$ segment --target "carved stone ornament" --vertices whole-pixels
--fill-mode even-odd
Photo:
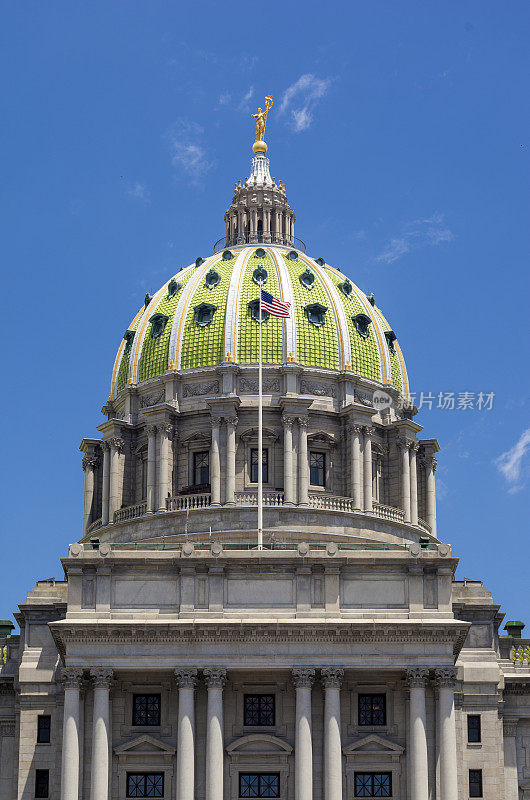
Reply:
[[[175,678],[179,688],[189,688],[194,689],[196,685],[197,679],[197,668],[176,668],[174,671]]]
[[[373,397],[364,393],[365,392],[355,391],[355,401],[365,406],[372,407],[373,405]]]
[[[0,737],[15,737],[15,720],[2,720],[0,723]]]
[[[503,719],[503,737],[514,737],[516,736],[518,720]]]
[[[63,669],[62,678],[62,682],[65,689],[75,688],[79,688],[80,685],[83,679],[83,668],[79,667],[67,667]]]
[[[429,670],[424,668],[413,668],[407,670],[406,677],[406,683],[409,688],[424,688],[428,680],[429,674]]]
[[[332,385],[321,383],[316,383],[304,380],[302,380],[300,384],[300,394],[306,394],[320,396],[336,397],[336,388]]]
[[[286,415],[282,415],[282,422],[284,427],[292,427],[292,426],[296,419],[295,417]]]
[[[231,427],[236,428],[238,423],[238,417],[236,416],[227,416],[225,419],[227,426]]]
[[[407,449],[407,450],[411,448],[413,443],[412,440],[403,438],[399,438],[397,441],[398,447],[402,449]]]
[[[456,683],[457,675],[457,668],[440,668],[435,671],[435,683],[438,688],[454,688]]]
[[[365,436],[371,437],[375,434],[375,429],[372,427],[368,426],[364,426],[363,429]]]
[[[82,467],[85,472],[87,468],[94,469],[98,466],[99,460],[97,457],[85,455],[82,460]]]
[[[300,428],[307,428],[308,426],[308,418],[306,417],[298,417],[298,423]]]
[[[173,426],[169,423],[162,423],[157,426],[158,431],[162,434],[166,434],[169,438],[172,435],[173,431]]]
[[[363,426],[356,424],[349,424],[347,427],[347,431],[351,434],[361,434],[363,430]]]
[[[430,461],[430,465],[434,473],[436,471],[437,465],[437,459],[433,456],[431,460]]]
[[[115,448],[118,452],[122,452],[124,446],[124,442],[123,438],[119,437],[113,437],[108,440],[108,441],[111,447]]]
[[[335,688],[340,689],[344,675],[344,668],[328,667],[321,669],[321,680],[325,689],[330,688]]]
[[[94,689],[101,688],[110,689],[113,679],[113,668],[99,667],[90,669],[90,673],[93,683]]]
[[[207,688],[223,688],[226,682],[226,668],[211,667],[203,669],[204,680]]]
[[[183,397],[192,397],[210,395],[219,393],[219,381],[212,381],[210,382],[196,383],[183,385]]]
[[[164,390],[161,390],[152,394],[143,396],[140,400],[140,408],[147,408],[156,405],[160,403],[164,400]]]
[[[252,394],[258,392],[258,380],[242,378],[239,382],[239,394]],[[280,379],[265,379],[263,382],[263,393],[272,393],[280,391]]]
[[[315,669],[308,667],[295,667],[292,671],[292,680],[295,688],[311,688],[315,677]]]
[[[156,436],[157,429],[157,425],[151,424],[153,425],[148,425],[146,428],[147,435],[150,436]]]

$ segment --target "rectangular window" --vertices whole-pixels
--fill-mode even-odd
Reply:
[[[39,715],[37,722],[37,743],[50,743],[51,725],[51,715]]]
[[[259,475],[258,470],[258,448],[251,448],[251,482],[257,483]],[[268,450],[264,449],[262,451],[262,479],[263,483],[268,483],[269,478],[268,475]]]
[[[160,712],[161,698],[160,694],[135,694],[133,697],[133,726],[160,726]]]
[[[325,453],[315,452],[310,452],[310,485],[325,487]]]
[[[388,772],[355,772],[354,779],[355,797],[392,797],[392,775]]]
[[[380,694],[370,693],[368,694],[359,694],[358,699],[358,722],[359,726],[382,726],[386,725],[386,694]]]
[[[280,795],[280,778],[279,773],[239,773],[239,798],[278,798]]]
[[[467,720],[468,742],[471,743],[481,743],[481,719],[480,715],[468,715]]]
[[[244,699],[244,726],[275,726],[275,696],[270,694],[245,694]]]
[[[35,798],[49,798],[49,770],[45,769],[37,769],[35,775]]]
[[[207,485],[210,482],[209,469],[209,451],[193,452],[193,486]]]
[[[476,769],[470,769],[469,772],[469,797],[483,797],[482,776],[482,770]]]
[[[164,773],[127,773],[127,798],[159,798],[164,796]]]

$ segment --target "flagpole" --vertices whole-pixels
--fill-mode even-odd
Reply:
[[[258,381],[258,550],[263,550],[263,457],[263,443],[262,414],[263,409],[262,396],[262,296],[262,288],[260,283],[259,316],[259,358]]]

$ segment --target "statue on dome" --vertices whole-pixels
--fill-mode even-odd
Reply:
[[[263,141],[264,134],[267,120],[267,115],[270,109],[273,105],[273,99],[270,95],[265,97],[266,104],[266,108],[264,112],[260,106],[258,109],[258,113],[251,116],[256,119],[256,142]]]

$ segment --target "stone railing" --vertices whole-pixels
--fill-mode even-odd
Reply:
[[[102,519],[100,518],[91,523],[91,524],[87,529],[86,534],[88,535],[94,532],[100,528],[102,527]]]
[[[431,533],[432,531],[431,526],[421,518],[418,518],[418,525],[428,532]]]
[[[381,518],[395,521],[400,522],[404,522],[404,511],[401,509],[395,507],[382,504],[376,502],[373,505],[373,513],[377,516]]]
[[[235,492],[235,502],[236,506],[249,507],[257,506],[257,492]],[[281,506],[284,504],[284,496],[282,492],[263,492],[263,504],[268,507]]]
[[[168,498],[166,502],[167,511],[175,511],[200,509],[209,507],[211,503],[211,493],[199,493],[195,494],[181,495]]]
[[[117,523],[121,522],[144,515],[147,511],[147,501],[145,500],[137,504],[120,509],[114,512],[113,518],[113,522]]]
[[[511,655],[511,660],[514,666],[530,666],[530,644],[525,647],[512,648]]]
[[[322,493],[314,493],[309,495],[309,503],[310,507],[314,508],[337,511],[354,512],[353,499],[348,497],[331,495]]]

